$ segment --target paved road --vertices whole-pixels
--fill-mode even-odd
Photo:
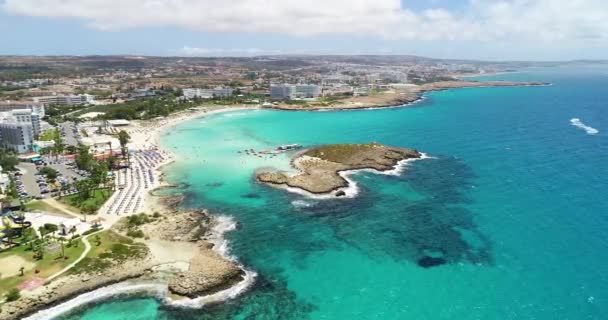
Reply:
[[[64,122],[59,124],[59,125],[63,132],[65,132],[65,136],[63,137],[64,141],[67,145],[71,145],[76,146],[78,145],[78,140],[73,129],[74,122]]]

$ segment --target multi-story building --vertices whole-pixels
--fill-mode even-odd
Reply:
[[[75,105],[86,104],[91,103],[95,101],[95,96],[87,94],[83,94],[79,95],[59,95],[47,96],[33,97],[33,101],[43,103],[49,105]]]
[[[28,123],[32,125],[32,133],[35,138],[40,134],[41,130],[41,117],[37,114],[28,109],[16,109],[18,110],[13,110],[9,112],[4,112],[5,116],[14,117],[18,123]]]
[[[287,100],[292,99],[295,95],[295,88],[291,85],[283,84],[285,85],[271,85],[270,88],[270,95],[271,99],[282,100]]]
[[[20,122],[14,117],[4,117],[0,122],[0,145],[4,148],[14,150],[19,153],[31,152],[34,140],[32,124],[30,123]]]
[[[295,86],[295,96],[299,98],[316,98],[321,95],[322,90],[320,86],[316,85],[300,84],[296,85]]]
[[[21,153],[29,151],[35,138],[41,133],[41,117],[36,113],[29,109],[16,109],[5,112],[0,112],[0,143],[3,147],[15,150]]]
[[[233,89],[229,87],[217,87],[213,89],[192,88],[182,89],[183,95],[186,99],[192,99],[197,98],[208,99],[216,97],[229,97],[233,95]]]
[[[28,109],[39,116],[42,119],[45,115],[45,107],[44,103],[28,101],[5,101],[0,103],[0,112],[4,112],[13,110],[22,109]]]
[[[321,95],[321,87],[317,85],[303,84],[289,85],[291,84],[285,84],[281,85],[270,85],[270,93],[271,99],[282,100],[292,99],[297,98],[316,98]]]

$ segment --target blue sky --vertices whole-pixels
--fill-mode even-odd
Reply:
[[[608,59],[608,1],[516,0],[511,1],[467,0],[308,0],[309,6],[291,0],[0,0],[0,31],[4,29],[0,54],[71,55],[110,54],[221,56],[234,56],[266,54],[410,54],[446,58],[464,58],[494,60],[539,60]]]

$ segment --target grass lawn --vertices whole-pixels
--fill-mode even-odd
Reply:
[[[72,218],[72,216],[59,209],[54,206],[47,203],[43,200],[34,200],[29,202],[25,205],[27,211],[35,211],[37,210],[54,214],[65,217]],[[80,211],[76,210],[75,212],[77,213]]]
[[[92,197],[82,202],[78,194],[70,195],[62,198],[61,201],[66,204],[77,208],[81,208],[86,204],[90,204],[97,210],[110,198],[113,193],[110,189],[99,189],[92,191]]]
[[[58,136],[57,132],[53,129],[54,130],[47,130],[41,133],[39,139],[41,141],[53,141]]]
[[[0,278],[0,295],[5,295],[11,289],[15,287],[24,281],[34,277],[45,278],[54,274],[62,269],[77,259],[84,251],[85,247],[80,239],[72,240],[72,245],[68,247],[68,242],[64,243],[66,260],[61,257],[61,251],[54,253],[46,252],[42,260],[38,260],[34,259],[34,253],[27,244],[19,246],[0,252],[0,259],[12,256],[17,256],[28,262],[35,264],[34,268],[25,272],[23,277],[19,276],[3,277]],[[38,274],[34,273],[37,268],[40,272]]]
[[[101,271],[116,263],[128,260],[133,257],[137,257],[145,255],[149,249],[144,244],[138,243],[127,237],[121,235],[111,230],[107,230],[99,233],[88,238],[92,248],[85,258],[74,267],[70,272],[75,273],[82,273],[94,271]],[[96,242],[96,235],[99,236],[100,242]]]

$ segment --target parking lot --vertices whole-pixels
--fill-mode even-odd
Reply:
[[[39,173],[39,169],[43,168],[43,166],[37,166],[32,163],[20,163],[18,166],[19,172],[14,174],[14,178],[19,194],[21,198],[28,198],[39,199],[46,198],[56,191],[62,190],[72,194],[75,190],[66,188],[71,184],[77,180],[85,178],[86,172],[75,169],[72,164],[58,163],[48,164],[48,167],[55,169],[58,174],[55,184],[50,183],[45,176]]]

